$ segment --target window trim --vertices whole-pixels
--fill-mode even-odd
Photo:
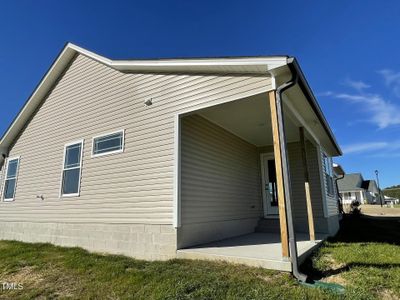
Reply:
[[[92,136],[92,141],[91,158],[94,158],[103,156],[116,154],[121,153],[123,153],[125,149],[125,129],[121,129],[116,131],[100,134],[93,137]],[[121,149],[111,151],[103,153],[95,154],[94,151],[95,147],[94,146],[95,139],[103,137],[114,134],[118,134],[116,133],[122,133],[122,145]]]
[[[328,156],[324,151],[323,153],[323,157],[322,157],[324,165],[324,177],[326,184],[326,195],[331,198],[333,198],[335,195],[334,178],[333,171],[333,167],[332,158]],[[329,193],[329,187],[328,189],[329,182],[327,182],[326,176],[327,174],[330,178],[332,182],[332,193]],[[329,167],[327,164],[328,161]]]
[[[80,139],[72,142],[67,143],[64,145],[62,165],[61,172],[61,180],[60,185],[59,198],[79,197],[80,195],[81,181],[82,173],[83,151],[84,153],[84,139]],[[79,182],[79,184],[77,193],[69,194],[63,194],[63,182],[64,176],[65,166],[66,148],[69,146],[74,145],[76,144],[81,144],[80,163],[79,168],[80,168],[78,184]],[[71,169],[75,169],[73,168],[68,168]]]
[[[5,202],[11,202],[15,201],[15,197],[18,179],[19,174],[20,160],[21,157],[19,156],[16,156],[12,157],[7,157],[6,166],[4,169],[4,178],[2,188],[2,201]],[[13,198],[5,198],[5,187],[7,178],[7,174],[9,166],[9,162],[14,160],[18,160],[18,163],[16,171],[15,181],[14,194]]]

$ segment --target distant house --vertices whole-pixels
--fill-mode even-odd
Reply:
[[[340,193],[339,194],[338,184],[338,180],[341,180],[344,176],[346,174],[343,168],[340,164],[334,163],[333,164],[333,172],[334,176],[335,188],[337,192],[338,196],[338,205],[340,213],[343,213],[343,205]],[[341,216],[342,218],[342,215]]]
[[[333,171],[336,178],[340,178],[345,175],[345,172],[343,168],[340,164],[334,163],[333,164]]]
[[[375,180],[365,180],[362,185],[362,188],[364,188],[366,197],[366,203],[371,204],[373,204],[380,203],[379,192],[379,190],[377,184]]]
[[[399,204],[400,202],[400,200],[396,198],[388,196],[385,195],[384,198],[384,203],[389,205],[392,204]]]
[[[363,204],[374,204],[379,202],[379,190],[375,181],[376,180],[364,180],[363,176],[359,173],[354,173],[350,174],[345,174],[343,178],[338,180],[339,193],[342,199],[342,204],[350,204],[356,200]]]
[[[299,251],[307,252],[318,240],[311,234],[334,235],[339,228],[337,198],[332,169],[332,157],[341,155],[341,150],[296,60],[288,56],[221,58],[137,60],[112,60],[68,43],[0,141],[1,200],[0,205],[0,239],[14,239],[33,242],[49,242],[60,245],[82,247],[95,251],[125,254],[143,259],[166,259],[178,257],[193,257],[197,252],[189,249],[198,245],[236,237],[241,240],[230,240],[226,248],[219,247],[218,257],[233,257],[228,252],[243,245],[243,236],[257,240],[252,245],[260,248],[255,258],[243,257],[239,262],[290,271],[293,252],[288,250],[288,243],[296,250],[294,231],[306,237],[299,241]]]

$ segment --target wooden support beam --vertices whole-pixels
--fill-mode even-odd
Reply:
[[[304,129],[305,128],[301,127],[299,128],[300,142],[301,147],[302,163],[304,172],[305,186],[306,201],[308,220],[309,233],[310,239],[311,241],[315,241],[315,234],[314,223],[312,207],[311,194],[310,192],[309,177],[307,158],[305,140],[304,133]]]
[[[280,230],[282,249],[282,254],[283,258],[289,258],[288,232],[287,221],[285,203],[285,197],[283,179],[282,163],[281,146],[280,148],[279,130],[277,114],[276,98],[275,91],[269,91],[269,101],[271,114],[272,132],[273,136],[274,152],[277,186],[278,202],[279,214],[280,226]]]

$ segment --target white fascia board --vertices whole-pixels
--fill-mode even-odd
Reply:
[[[186,70],[191,67],[199,67],[212,69],[214,67],[222,67],[261,66],[265,68],[265,72],[269,71],[287,64],[287,56],[255,57],[220,58],[193,58],[145,60],[112,60],[72,44],[66,46],[78,52],[120,71],[170,71],[176,69]]]
[[[208,68],[217,67],[223,67],[228,66],[232,67],[239,66],[265,66],[265,71],[267,71],[281,66],[286,63],[286,57],[282,58],[238,58],[232,59],[228,58],[206,59],[189,59],[171,60],[137,61],[115,61],[111,64],[117,69],[125,70],[132,68],[169,68],[182,67],[186,68],[191,67],[204,67]]]

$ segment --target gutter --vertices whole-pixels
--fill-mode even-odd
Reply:
[[[298,78],[297,73],[293,71],[291,80],[279,86],[276,90],[276,96],[277,118],[279,131],[280,147],[282,163],[282,169],[284,185],[285,203],[287,223],[288,228],[289,240],[290,259],[292,267],[292,273],[295,278],[299,281],[303,283],[307,281],[307,276],[299,271],[299,267],[297,247],[294,226],[292,210],[291,194],[290,181],[290,176],[288,162],[288,158],[284,125],[283,115],[282,100],[282,93],[286,90],[296,85]]]

